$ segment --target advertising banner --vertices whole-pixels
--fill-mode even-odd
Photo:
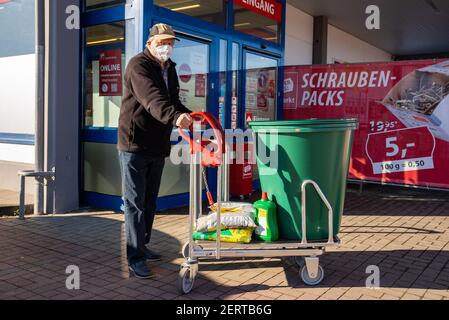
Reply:
[[[99,80],[100,96],[122,96],[122,52],[120,48],[115,50],[111,50],[105,51],[100,53],[99,66],[100,64]]]
[[[361,64],[305,66],[285,67],[284,98],[284,119],[335,118],[357,118],[361,124],[355,135],[349,178],[388,183],[406,184],[439,188],[449,188],[449,60],[428,60],[424,61]]]

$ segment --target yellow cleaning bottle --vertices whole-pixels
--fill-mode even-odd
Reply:
[[[256,201],[253,206],[256,210],[256,222],[257,227],[255,231],[255,235],[256,239],[261,240],[267,242],[273,242],[278,240],[279,236],[278,226],[277,221],[277,211],[276,204],[268,199],[268,193],[263,191],[261,200]]]

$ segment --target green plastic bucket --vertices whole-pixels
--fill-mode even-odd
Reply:
[[[262,190],[267,192],[278,208],[278,216],[279,234],[282,239],[298,240],[302,239],[301,210],[301,186],[305,180],[313,180],[318,184],[333,209],[333,218],[334,236],[339,232],[344,206],[347,178],[349,168],[354,132],[358,127],[358,119],[309,119],[309,120],[249,122],[249,126],[254,132],[257,152],[256,156]],[[308,185],[306,189],[307,219],[307,240],[323,240],[329,237],[328,217],[328,209],[319,196],[312,185]]]

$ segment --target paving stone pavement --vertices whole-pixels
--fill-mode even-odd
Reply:
[[[152,241],[153,249],[165,255],[163,261],[149,264],[156,277],[151,280],[138,280],[128,276],[125,256],[123,215],[110,212],[93,212],[28,218],[25,222],[11,217],[0,218],[0,299],[112,299],[117,300],[140,299],[144,300],[161,299],[225,299],[272,300],[359,299],[363,300],[378,299],[398,300],[403,299],[449,299],[449,194],[430,191],[413,191],[375,187],[368,187],[362,194],[353,189],[348,190],[344,216],[341,229],[342,246],[328,250],[321,258],[321,263],[325,270],[325,280],[316,287],[308,287],[300,280],[298,268],[292,258],[245,259],[200,262],[200,272],[192,293],[183,297],[178,293],[176,281],[182,259],[180,252],[187,235],[187,218],[185,208],[162,213],[156,217],[154,235]],[[71,291],[66,288],[66,268],[73,265],[80,267],[80,290]],[[371,264],[380,267],[380,289],[366,289],[367,269]]]

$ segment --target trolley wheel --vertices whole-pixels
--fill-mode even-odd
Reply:
[[[305,284],[311,286],[315,286],[319,284],[323,280],[324,276],[324,271],[320,264],[319,266],[318,264],[318,271],[315,277],[313,278],[309,276],[309,271],[308,273],[307,265],[305,265],[301,268],[300,273],[301,278]]]
[[[187,259],[189,255],[189,244],[188,242],[184,244],[182,248],[182,251],[181,251],[184,258]],[[201,245],[195,244],[194,245],[194,249],[203,249],[203,247]]]
[[[182,295],[183,294],[189,294],[192,290],[194,285],[195,277],[191,277],[192,268],[189,266],[183,266],[180,271],[178,277],[178,288]]]
[[[295,256],[294,259],[295,262],[298,267],[301,268],[305,265],[303,257],[299,256]]]

